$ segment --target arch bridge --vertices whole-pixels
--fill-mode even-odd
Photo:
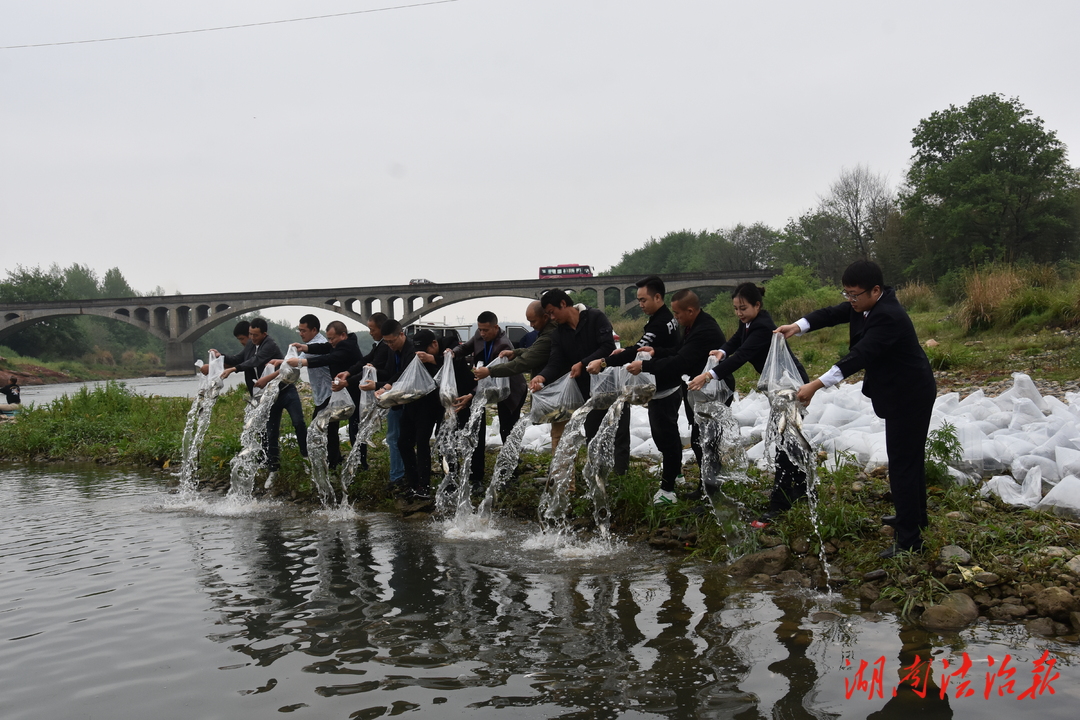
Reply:
[[[166,342],[166,375],[191,375],[194,359],[193,342],[211,329],[240,315],[278,306],[305,306],[332,312],[363,324],[371,314],[380,311],[406,325],[436,310],[458,302],[487,297],[506,296],[537,299],[546,291],[557,287],[569,292],[594,291],[603,306],[616,306],[625,311],[636,307],[636,283],[642,275],[576,278],[487,281],[237,293],[224,293],[0,304],[0,340],[34,323],[56,317],[94,315],[128,323],[144,330]],[[662,275],[668,292],[697,287],[733,288],[744,282],[762,283],[777,273],[771,270],[681,273]]]

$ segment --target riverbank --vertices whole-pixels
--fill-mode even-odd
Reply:
[[[672,507],[654,507],[650,501],[657,482],[648,462],[635,460],[626,476],[612,480],[609,487],[613,531],[634,541],[645,542],[656,548],[718,562],[726,562],[733,541],[745,555],[730,567],[731,574],[762,586],[826,587],[826,568],[831,586],[861,600],[866,611],[895,612],[912,619],[958,593],[969,597],[976,614],[961,621],[1024,622],[1033,633],[1073,638],[1080,629],[1080,524],[1067,519],[1006,506],[995,498],[980,498],[974,488],[942,484],[930,487],[928,504],[932,520],[924,552],[881,562],[876,553],[891,545],[891,528],[880,524],[880,516],[893,513],[885,471],[866,474],[854,465],[842,462],[833,469],[818,467],[818,523],[812,522],[809,505],[802,502],[763,531],[751,531],[743,522],[766,508],[772,478],[752,470],[744,481],[725,483],[724,493],[742,505],[742,521],[720,526],[712,509],[706,502],[682,500]],[[27,461],[78,461],[159,468],[164,482],[175,483],[185,420],[191,402],[182,398],[142,397],[112,383],[21,412],[19,421],[0,426],[0,458]],[[245,400],[243,390],[224,393],[216,406],[200,458],[197,476],[205,492],[223,493],[229,485],[229,461],[237,453]],[[396,502],[387,486],[388,452],[380,443],[369,451],[369,470],[359,472],[349,488],[349,500],[362,509],[396,512],[418,521],[429,517],[431,505]],[[533,521],[548,470],[549,456],[523,454],[520,477],[499,497],[498,512]],[[319,502],[299,457],[286,415],[283,421],[282,471],[269,492],[256,483],[257,492],[305,505]],[[573,525],[584,534],[591,532],[591,506],[581,497],[572,504]],[[691,467],[682,496],[695,484]],[[490,477],[496,455],[486,455]]]
[[[31,386],[76,382],[130,379],[165,376],[165,369],[157,361],[156,356],[137,356],[128,362],[115,363],[110,356],[106,358],[99,356],[100,362],[89,363],[71,360],[49,362],[34,358],[21,357],[6,351],[0,354],[0,378],[5,384],[11,376],[17,378],[20,385]]]

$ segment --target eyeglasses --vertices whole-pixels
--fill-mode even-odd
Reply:
[[[868,291],[864,290],[857,293],[850,293],[847,291],[841,291],[841,295],[846,299],[850,301],[854,301],[860,296]]]

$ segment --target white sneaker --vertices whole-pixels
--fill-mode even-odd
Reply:
[[[266,480],[264,484],[264,489],[269,489],[272,485],[278,474],[278,471],[271,471],[268,475]]]
[[[657,491],[652,500],[653,506],[672,505],[677,502],[677,498],[674,492],[668,491],[662,489]]]

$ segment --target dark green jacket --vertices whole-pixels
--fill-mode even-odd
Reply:
[[[547,363],[551,350],[552,340],[557,324],[549,320],[542,330],[534,343],[528,348],[519,348],[514,350],[514,357],[506,363],[493,366],[489,369],[492,376],[501,377],[506,377],[521,373],[537,374]]]

